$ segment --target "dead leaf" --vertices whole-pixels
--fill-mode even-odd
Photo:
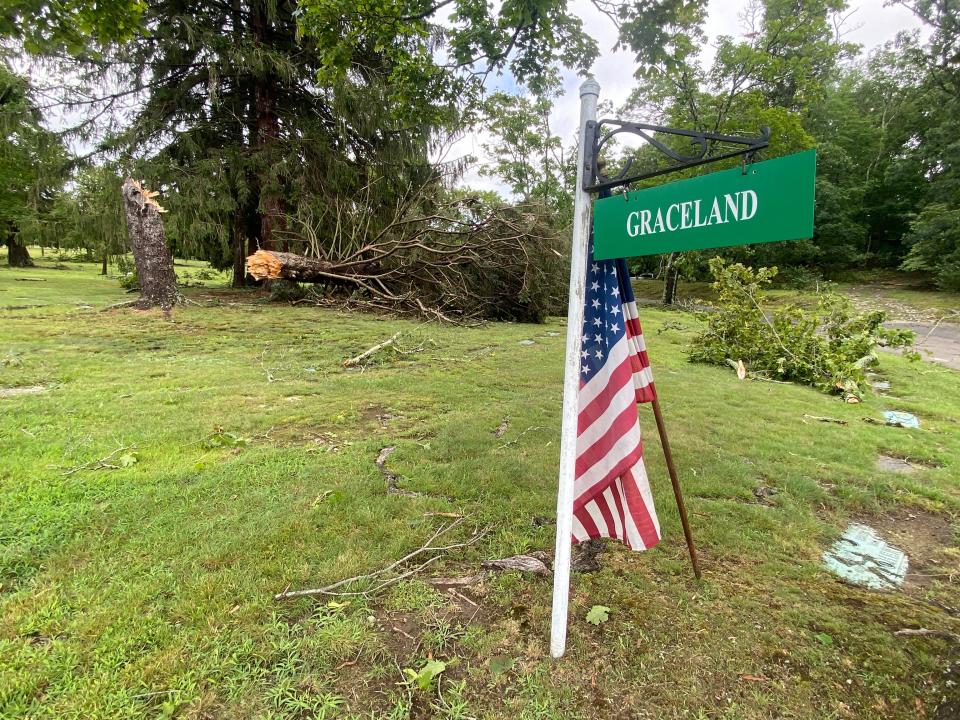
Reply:
[[[741,675],[741,680],[755,682],[764,682],[768,680],[768,678],[764,676],[748,675]]]

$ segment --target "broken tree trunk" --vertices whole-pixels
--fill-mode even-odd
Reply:
[[[283,279],[300,282],[344,282],[344,267],[328,261],[299,255],[293,253],[265,250],[259,250],[245,259],[248,273],[257,280],[272,280]],[[361,266],[349,267],[349,274],[360,274],[365,269]]]
[[[172,256],[166,241],[161,215],[163,209],[153,198],[157,193],[148,191],[133,179],[127,178],[122,186],[122,190],[129,237],[140,285],[140,298],[136,305],[141,308],[158,307],[169,309],[181,299],[177,290]]]

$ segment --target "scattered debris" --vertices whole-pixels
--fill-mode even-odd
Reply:
[[[910,627],[894,631],[894,635],[900,637],[931,637],[953,641],[955,642],[960,641],[960,636],[952,632],[940,630],[932,630],[925,628],[911,629]]]
[[[877,469],[904,474],[910,474],[916,471],[916,467],[902,458],[882,454],[877,457]]]
[[[611,610],[611,607],[600,605],[594,605],[586,615],[586,621],[597,626],[608,621]]]
[[[386,466],[386,461],[391,454],[398,448],[392,444],[381,449],[375,461],[375,463],[386,481],[387,491],[388,494],[397,494],[412,497],[420,497],[422,493],[419,493],[398,487],[398,481],[402,478],[389,470]]]
[[[31,394],[37,394],[47,391],[47,387],[43,385],[35,385],[33,386],[27,386],[4,388],[0,388],[0,398],[5,398]]]
[[[888,410],[883,412],[884,418],[887,425],[914,429],[920,427],[919,419],[913,414],[906,412]]]
[[[85,463],[68,469],[62,473],[63,477],[67,477],[84,470],[115,469],[119,469],[122,467],[129,467],[137,463],[137,457],[134,451],[136,446],[129,446],[121,445],[103,458]]]
[[[387,347],[391,346],[401,334],[400,330],[391,337],[385,341],[373,346],[359,355],[346,360],[341,364],[346,368],[353,367],[359,365],[369,357]]]
[[[832,423],[842,425],[847,425],[847,421],[842,419],[835,418],[824,416],[819,416],[807,414],[802,415],[805,423],[807,419],[827,423]]]
[[[426,580],[427,584],[445,587],[464,587],[474,585],[482,579],[482,574],[464,576],[448,578],[440,577],[430,578]]]
[[[853,584],[873,589],[894,589],[902,586],[908,567],[908,558],[901,550],[885,542],[873,528],[859,523],[851,523],[842,535],[822,557],[824,565],[835,574]]]
[[[537,528],[548,525],[553,525],[556,523],[556,519],[542,516],[533,516],[531,523],[534,528]]]
[[[505,433],[509,426],[509,417],[505,417],[501,423],[492,433],[493,437],[497,438],[501,438]]]
[[[551,337],[555,337],[560,335],[560,333],[553,331],[547,331],[546,333],[545,331],[545,336]]]
[[[524,346],[530,346],[536,344],[534,340],[528,339],[526,339],[518,342],[519,345]]]
[[[490,532],[490,526],[476,532],[465,541],[442,546],[432,545],[437,539],[463,523],[466,518],[459,518],[443,526],[433,533],[424,545],[383,568],[372,572],[344,579],[321,588],[282,592],[275,595],[273,600],[283,600],[318,595],[349,596],[361,596],[368,597],[390,586],[419,572],[435,561],[441,559],[444,553],[473,545]],[[342,592],[337,589],[359,581],[377,579],[373,586],[364,591]],[[390,574],[407,562],[424,553],[434,553],[427,559],[409,570],[395,574]]]
[[[752,491],[754,495],[760,502],[765,502],[772,497],[779,494],[779,489],[773,487],[763,486],[759,486]]]
[[[483,561],[482,565],[487,568],[501,570],[506,570],[524,572],[529,572],[543,576],[548,576],[552,573],[543,561],[531,555],[518,555],[510,557],[499,559]]]
[[[494,449],[496,450],[503,449],[512,445],[516,444],[528,433],[537,430],[543,429],[542,426],[530,426],[520,433],[517,437],[510,441],[508,441]]]
[[[745,365],[742,360],[734,361],[728,358],[726,362],[735,370],[739,379],[742,380],[746,379],[747,375],[747,371]]]
[[[596,539],[592,539],[577,544],[574,548],[571,563],[571,569],[576,572],[581,573],[593,572],[601,569],[601,565],[599,561],[599,555],[603,552],[604,547],[601,541]]]

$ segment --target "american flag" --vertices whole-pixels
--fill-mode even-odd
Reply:
[[[579,408],[574,497],[573,542],[602,537],[616,538],[634,550],[648,549],[659,542],[660,531],[643,459],[643,449],[636,403],[655,401],[656,393],[625,259],[594,261],[592,239],[587,264],[586,297],[580,364]]]

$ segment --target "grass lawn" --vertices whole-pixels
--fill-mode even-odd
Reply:
[[[945,633],[959,633],[960,547],[960,372],[884,354],[880,370],[892,389],[854,406],[799,386],[742,381],[728,368],[691,365],[684,354],[698,322],[685,312],[641,310],[648,344],[705,574],[702,583],[693,580],[650,409],[640,408],[648,466],[664,532],[661,546],[639,555],[609,543],[600,557],[602,570],[573,576],[568,655],[557,663],[548,657],[551,578],[492,573],[453,594],[426,582],[427,578],[473,575],[483,559],[552,548],[555,498],[564,329],[560,320],[543,325],[495,324],[469,329],[267,302],[256,293],[197,286],[184,290],[193,303],[164,313],[99,309],[130,297],[93,264],[0,271],[0,389],[31,387],[34,392],[0,396],[0,718],[488,718],[582,720],[614,718],[933,718],[945,695],[957,704],[960,671],[944,675],[957,650]],[[903,592],[866,591],[842,583],[820,567],[821,554],[852,518],[872,524],[911,555],[911,572]],[[468,516],[449,539],[465,539],[475,527],[493,526],[487,537],[375,596],[274,601],[280,590],[315,587],[381,568],[420,545],[454,513]],[[343,369],[341,362],[399,331],[401,353],[386,352],[364,369]],[[430,691],[403,684],[403,669],[420,670],[430,658],[449,663]],[[919,431],[873,424],[884,409],[913,411],[922,419]],[[410,495],[389,492],[374,458],[387,445],[397,446],[386,464]],[[911,475],[877,469],[880,452],[915,462]],[[594,627],[584,617],[595,604],[611,607],[609,621]],[[903,638],[895,630],[924,627],[941,635]],[[813,421],[804,414],[842,419],[846,425]],[[761,485],[778,491],[758,500]],[[508,417],[502,438],[492,433]]]

